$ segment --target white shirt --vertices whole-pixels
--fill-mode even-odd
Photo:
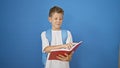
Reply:
[[[65,61],[55,60],[49,60],[47,59],[46,63],[46,67],[44,68],[69,68],[69,62]],[[62,34],[61,31],[62,30],[57,31],[53,31],[52,29],[52,37],[51,46],[54,45],[58,45],[63,44],[62,39],[62,35],[60,34]],[[45,52],[43,51],[46,46],[49,46],[49,43],[47,38],[46,37],[46,31],[45,31],[41,33],[42,47],[42,52]],[[68,37],[66,41],[66,43],[74,42],[72,40],[72,36],[70,32],[71,31],[67,31]],[[49,56],[49,52],[47,57],[48,59]]]

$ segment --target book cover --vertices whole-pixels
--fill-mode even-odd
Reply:
[[[72,45],[71,49],[60,49],[52,50],[50,54],[48,59],[51,60],[60,60],[55,56],[61,55],[65,56],[65,53],[69,55],[72,51],[74,51],[81,45],[82,41],[78,42],[80,43],[73,43],[73,47]]]

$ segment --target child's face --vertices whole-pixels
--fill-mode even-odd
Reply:
[[[63,14],[61,13],[55,13],[57,12],[53,13],[51,17],[49,17],[49,21],[50,21],[52,25],[52,29],[55,30],[60,30],[60,28],[62,24],[63,18]]]

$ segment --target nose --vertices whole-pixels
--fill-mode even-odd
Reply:
[[[56,20],[56,24],[60,24],[60,21],[58,20]]]
[[[59,20],[61,19],[57,19],[57,22],[61,21]]]

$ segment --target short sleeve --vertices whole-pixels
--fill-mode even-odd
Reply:
[[[72,35],[70,31],[67,31],[68,35],[68,37],[66,41],[66,43],[72,43],[73,42],[72,37]]]
[[[46,39],[46,31],[42,32],[41,34],[42,46],[42,52],[44,52],[44,48],[50,45],[49,44],[47,37]]]

